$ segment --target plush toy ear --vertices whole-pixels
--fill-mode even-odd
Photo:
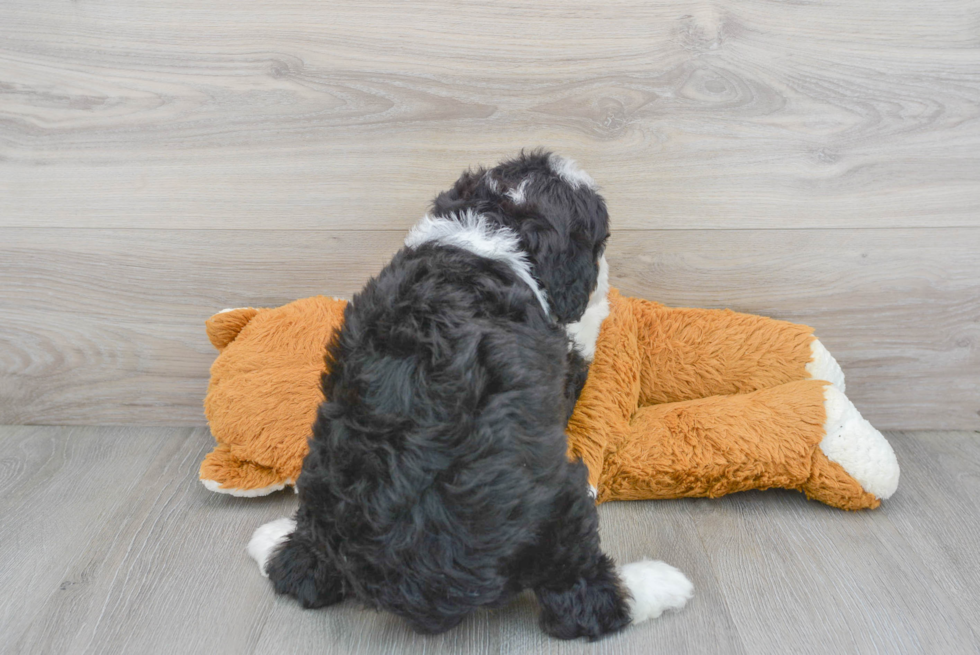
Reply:
[[[260,310],[253,308],[239,308],[235,309],[227,309],[214,315],[206,321],[206,333],[211,343],[217,350],[221,351],[237,337],[239,333]]]

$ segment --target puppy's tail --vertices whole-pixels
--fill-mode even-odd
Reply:
[[[662,561],[642,560],[622,566],[618,574],[632,598],[628,600],[631,620],[634,624],[659,617],[664,611],[682,609],[693,595],[693,585],[680,570]]]

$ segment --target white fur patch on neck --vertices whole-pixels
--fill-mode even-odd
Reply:
[[[524,252],[521,251],[517,234],[510,229],[489,224],[484,216],[471,209],[445,216],[434,217],[426,214],[411,230],[405,240],[406,247],[416,248],[426,243],[434,243],[461,248],[479,256],[501,262],[509,266],[521,280],[529,286],[539,301],[546,314],[550,315],[550,309],[545,295],[531,274],[531,266]]]
[[[608,300],[609,284],[609,268],[604,254],[599,261],[599,267],[597,287],[591,295],[586,311],[578,322],[565,325],[566,334],[572,339],[575,348],[584,359],[591,362],[594,357],[596,345],[603,321],[610,314],[610,308]]]
[[[595,190],[597,186],[593,178],[587,173],[579,168],[575,161],[570,159],[555,155],[549,157],[548,163],[553,172],[563,180],[574,188],[585,186],[591,189]]]

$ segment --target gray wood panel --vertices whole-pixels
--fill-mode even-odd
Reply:
[[[526,146],[547,145],[580,159],[604,187],[620,227],[647,228],[977,226],[980,184],[980,51],[976,39],[976,1],[864,3],[775,3],[764,0],[568,2],[553,3],[432,1],[411,3],[214,1],[170,0],[148,4],[95,1],[4,0],[0,13],[0,225],[185,228],[405,228],[463,166],[494,161]]]
[[[119,524],[131,511],[130,502],[139,492],[139,480],[182,454],[187,447],[187,429],[155,430],[146,429],[1,427],[0,432],[0,552],[0,586],[7,591],[0,595],[0,652],[19,652],[18,639],[53,601],[67,611],[74,607],[74,598],[97,579],[112,578],[115,569],[105,567],[106,554],[118,539],[128,543],[128,535],[120,533]],[[66,637],[75,626],[65,625]],[[45,646],[37,650],[52,652]]]
[[[695,502],[696,524],[748,652],[780,652],[779,645],[790,641],[814,645],[811,652],[888,653],[962,653],[964,635],[975,646],[977,621],[975,606],[959,604],[936,579],[932,559],[922,558],[888,519],[899,510],[886,500],[884,516],[863,512],[842,515],[838,510],[801,503],[796,493],[769,491],[727,497],[718,501]],[[900,454],[904,478],[929,473],[909,464]],[[924,499],[908,500],[906,488],[899,487],[906,510],[912,505],[925,512]],[[947,525],[955,516],[943,516],[937,519]],[[823,598],[819,605],[805,599]],[[967,530],[975,533],[976,524]]]
[[[197,464],[212,442],[204,429],[0,427],[0,586],[0,648],[3,652],[288,653],[358,654],[389,653],[589,653],[636,655],[653,651],[705,653],[976,653],[980,628],[980,602],[975,557],[980,521],[975,494],[980,472],[980,441],[976,433],[889,433],[903,470],[899,491],[877,511],[849,513],[831,509],[789,491],[750,492],[723,498],[605,504],[599,508],[604,548],[620,562],[655,556],[677,565],[693,579],[696,595],[687,608],[593,644],[550,640],[537,629],[534,597],[526,594],[499,611],[479,613],[444,635],[423,638],[410,632],[400,620],[346,603],[316,611],[305,611],[289,599],[277,598],[243,550],[253,528],[292,511],[297,499],[289,492],[262,499],[236,499],[208,493],[196,479]]]
[[[208,369],[216,353],[206,339],[202,321],[225,307],[272,306],[317,293],[350,297],[400,247],[402,232],[22,229],[0,229],[0,423],[201,425]],[[846,369],[849,394],[868,418],[882,428],[980,428],[980,229],[953,228],[941,230],[718,230],[618,231],[609,247],[613,281],[623,292],[677,306],[725,307],[810,324]]]
[[[55,475],[38,475],[23,488],[24,497],[0,510],[5,518],[5,534],[18,534],[23,542],[3,545],[5,562],[16,556],[48,574],[44,580],[32,579],[29,588],[17,579],[3,586],[25,591],[11,596],[0,636],[0,651],[26,653],[225,652],[250,653],[267,617],[270,594],[266,581],[257,574],[245,575],[244,536],[261,523],[292,511],[296,499],[286,494],[249,502],[206,492],[196,478],[200,460],[213,444],[207,429],[139,429],[135,429],[77,428],[70,434],[54,428],[17,429],[3,428],[0,444],[55,442],[72,453]],[[40,521],[58,548],[31,548],[30,539]],[[149,467],[131,468],[124,457],[128,450],[146,452],[145,459],[155,455]],[[83,494],[65,493],[65,484],[92,487]],[[51,509],[71,517],[71,522],[52,520]]]
[[[965,608],[980,608],[980,568],[977,564],[976,544],[980,543],[980,521],[972,519],[980,515],[980,433],[915,433],[914,437],[902,439],[902,465],[910,464],[918,474],[911,475],[902,470],[901,493],[895,497],[890,518],[897,531],[915,550],[933,578],[933,584],[947,594],[957,606]],[[911,508],[926,498],[935,511],[920,513]],[[980,614],[974,609],[971,622],[975,633],[980,637]]]
[[[848,395],[867,418],[882,429],[942,428],[947,429],[980,429],[980,230],[893,230],[801,230],[665,231],[647,235],[629,234],[615,240],[615,258],[611,260],[611,275],[624,292],[678,306],[727,308],[810,325],[845,370]]]

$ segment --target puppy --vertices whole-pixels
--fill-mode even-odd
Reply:
[[[603,254],[608,234],[608,214],[592,179],[569,160],[536,151],[486,170],[465,173],[410,232],[401,251],[347,306],[344,325],[328,347],[324,395],[297,487],[300,504],[296,516],[259,527],[248,549],[279,593],[295,596],[305,608],[322,607],[349,597],[401,616],[418,632],[445,632],[478,608],[501,606],[524,589],[533,589],[540,604],[542,629],[557,638],[598,637],[686,603],[692,587],[682,573],[661,562],[639,562],[620,569],[600,550],[597,514],[583,463],[567,461],[564,428],[585,377],[603,315],[607,282]]]

